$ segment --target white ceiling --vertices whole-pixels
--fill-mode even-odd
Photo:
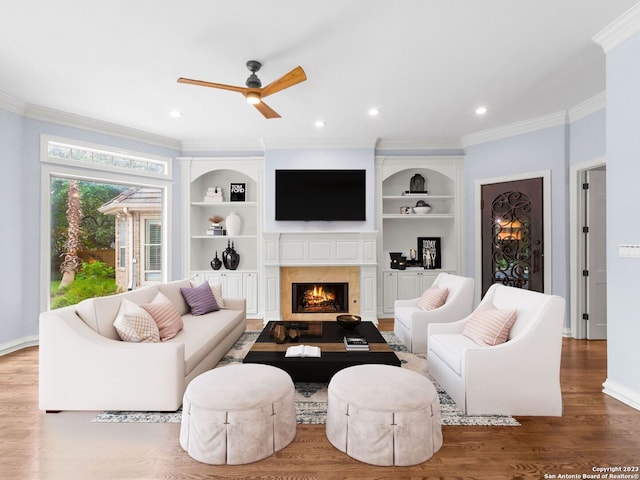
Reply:
[[[44,107],[136,129],[195,145],[277,143],[365,143],[377,138],[400,142],[439,142],[569,109],[605,90],[604,54],[591,38],[635,4],[637,0],[328,0],[311,2],[298,0],[183,0],[2,0],[0,19],[0,91],[28,106]],[[239,93],[176,83],[179,76],[242,86],[249,73],[244,63],[251,58],[264,63],[259,75],[264,86],[300,64],[309,80],[267,98],[267,103],[283,117],[279,119],[265,120]],[[490,111],[483,117],[476,117],[474,109],[485,104]],[[374,118],[366,113],[371,106],[380,107],[382,114]],[[313,124],[319,118],[328,124],[320,130]],[[181,110],[183,117],[170,117],[171,110]]]

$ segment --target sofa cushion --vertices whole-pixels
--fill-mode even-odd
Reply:
[[[181,293],[181,288],[189,288],[192,286],[189,279],[184,279],[182,280],[178,280],[158,285],[158,290],[164,294],[168,298],[178,311],[179,315],[183,315],[189,313],[190,309]]]
[[[495,345],[503,343],[507,340],[510,330],[517,316],[517,309],[497,309],[491,304],[487,302],[480,305],[471,315],[465,324],[462,333],[476,342],[481,345]]]
[[[217,347],[244,319],[244,315],[242,311],[228,310],[221,310],[198,316],[187,314],[183,316],[184,328],[174,337],[167,341],[169,343],[183,343],[185,351],[185,373],[187,375],[209,355],[211,351]]]
[[[158,292],[156,296],[151,303],[142,304],[141,307],[147,311],[151,315],[158,326],[161,341],[165,341],[175,336],[183,327],[183,321],[176,308],[173,304],[162,292]]]
[[[101,297],[92,298],[81,301],[76,306],[76,311],[79,317],[91,328],[96,332],[105,337],[115,340],[121,340],[114,326],[114,322],[118,314],[123,298],[127,299],[138,305],[147,302],[151,302],[159,290],[157,285],[153,285],[119,294]]]
[[[150,342],[154,343],[160,341],[159,328],[149,313],[145,310],[127,299],[123,299],[121,303],[121,307],[114,323],[114,325],[121,339],[128,342]]]
[[[417,307],[421,310],[430,310],[441,307],[446,301],[448,294],[448,289],[432,286],[423,292],[423,293],[418,300]]]
[[[459,333],[453,334],[434,334],[429,336],[429,355],[435,354],[458,375],[462,376],[462,360],[467,349],[472,348],[478,348],[477,344],[471,339]],[[429,362],[428,357],[426,362]]]
[[[221,309],[227,308],[225,304],[224,299],[222,293],[222,283],[218,282],[216,283],[202,282],[204,283],[208,283],[215,299],[218,306]],[[199,284],[195,281],[191,279],[191,287],[197,287]]]
[[[194,288],[181,288],[181,292],[186,301],[189,305],[191,310],[191,314],[197,316],[216,311],[220,309],[218,305],[211,289],[207,282],[203,282],[202,284]]]

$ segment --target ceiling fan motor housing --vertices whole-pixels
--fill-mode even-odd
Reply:
[[[253,73],[249,76],[246,81],[246,86],[249,88],[261,88],[262,85],[260,80],[255,73],[260,70],[261,66],[261,62],[254,60],[250,60],[246,62],[247,68]]]

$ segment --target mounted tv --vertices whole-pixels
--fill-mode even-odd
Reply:
[[[366,170],[275,170],[275,220],[282,221],[362,221],[366,220]]]

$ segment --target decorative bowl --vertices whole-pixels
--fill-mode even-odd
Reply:
[[[432,208],[433,207],[427,206],[417,206],[413,207],[414,214],[426,214],[430,212]]]
[[[350,329],[354,328],[361,323],[361,317],[357,315],[345,314],[341,315],[338,315],[336,318],[337,323],[344,329]]]

